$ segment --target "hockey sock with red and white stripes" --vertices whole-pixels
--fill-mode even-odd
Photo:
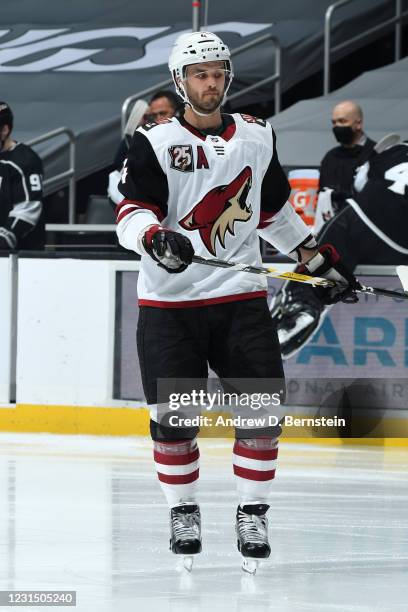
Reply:
[[[169,506],[170,507],[186,501],[196,501],[196,493],[199,474],[199,450],[196,439],[191,440],[168,441],[162,442],[154,441],[154,459],[160,485],[164,493]]]
[[[240,504],[248,503],[256,501],[262,503],[268,503],[271,487],[275,474],[278,452],[278,438],[263,438],[236,439],[233,450],[233,468],[237,485],[237,490]]]

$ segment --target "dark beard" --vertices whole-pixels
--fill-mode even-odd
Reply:
[[[199,102],[191,97],[190,98],[192,104],[197,111],[207,114],[210,114],[216,111],[219,107],[221,103],[222,97],[217,94],[216,100],[212,101],[213,100],[209,101],[205,104]]]

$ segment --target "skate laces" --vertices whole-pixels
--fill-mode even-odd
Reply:
[[[267,517],[264,515],[249,514],[240,509],[238,512],[238,532],[244,543],[246,542],[257,543],[265,543],[265,539],[267,538]]]
[[[197,509],[191,512],[187,512],[177,511],[177,509],[173,509],[171,516],[173,534],[176,541],[180,539],[184,540],[189,539],[200,539],[200,531],[199,527],[200,521],[200,517],[199,510]]]

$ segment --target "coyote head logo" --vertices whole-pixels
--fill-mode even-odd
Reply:
[[[209,191],[179,223],[185,229],[190,231],[198,230],[202,240],[210,253],[216,256],[216,238],[225,249],[225,237],[228,230],[234,236],[234,225],[236,221],[246,222],[252,217],[251,205],[247,201],[248,195],[252,185],[252,173],[251,168],[247,166],[229,184],[216,187]]]

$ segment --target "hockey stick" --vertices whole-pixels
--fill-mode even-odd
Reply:
[[[386,149],[401,143],[402,142],[401,137],[395,133],[391,133],[384,136],[374,147],[374,151],[377,153],[381,153],[386,150]]]
[[[337,283],[328,279],[301,274],[289,271],[280,272],[277,268],[270,267],[266,268],[260,267],[248,266],[244,264],[216,259],[208,259],[194,255],[192,262],[206,265],[232,269],[236,271],[246,272],[268,276],[273,278],[277,278],[299,282],[318,287],[334,287]],[[404,293],[385,289],[364,286],[356,292],[404,299],[408,299],[408,266],[398,266],[397,272],[404,289]]]
[[[236,271],[246,272],[268,276],[275,278],[280,278],[286,280],[296,281],[315,286],[330,287],[334,287],[336,283],[330,280],[318,277],[314,277],[289,271],[281,272],[277,269],[272,267],[266,268],[250,266],[234,262],[215,259],[208,259],[198,256],[193,256],[192,262],[218,267],[233,269]]]
[[[401,282],[404,292],[408,292],[408,266],[402,265],[400,265],[396,268],[398,276]]]
[[[131,140],[135,131],[139,125],[144,115],[149,107],[148,103],[142,99],[138,99],[135,103],[130,114],[125,127],[123,135],[128,149],[129,148]]]

